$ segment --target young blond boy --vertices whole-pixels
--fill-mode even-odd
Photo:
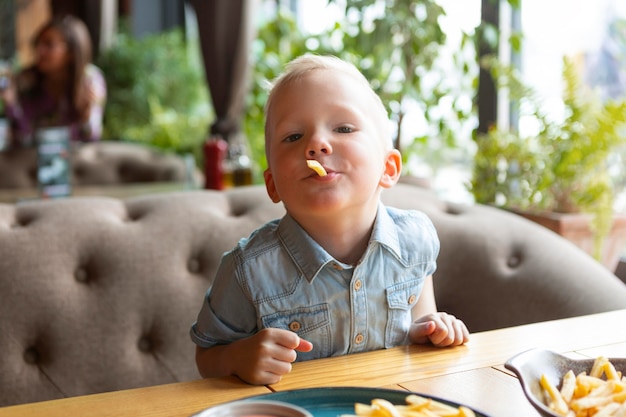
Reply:
[[[191,338],[197,344],[196,363],[203,377],[235,375],[252,384],[273,384],[291,370],[291,362],[360,352],[410,343],[430,343],[436,346],[454,346],[468,342],[469,332],[461,320],[436,310],[432,280],[440,244],[433,225],[423,213],[385,207],[380,200],[381,191],[396,184],[401,173],[401,156],[389,140],[387,112],[365,78],[355,67],[334,57],[304,55],[291,62],[272,87],[266,108],[266,153],[268,168],[264,174],[267,191],[272,201],[284,203],[287,215],[261,227],[224,256],[212,287],[207,293],[197,321],[191,328]],[[327,173],[322,176],[307,166],[307,160],[318,161]]]

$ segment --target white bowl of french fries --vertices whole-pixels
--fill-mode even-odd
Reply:
[[[586,359],[573,359],[548,350],[532,349],[514,356],[506,362],[505,367],[517,375],[524,393],[532,405],[545,417],[619,417],[626,417],[626,379],[623,375],[626,371],[626,358],[607,358],[603,356]]]

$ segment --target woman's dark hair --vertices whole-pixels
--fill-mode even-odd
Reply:
[[[71,103],[74,115],[78,120],[85,121],[88,119],[89,109],[89,101],[85,81],[85,70],[87,65],[91,63],[92,59],[92,45],[90,36],[87,28],[83,21],[76,17],[71,15],[60,15],[54,17],[49,21],[38,31],[33,40],[33,45],[36,46],[40,41],[42,37],[48,30],[55,29],[61,33],[67,45],[68,52],[70,56],[70,63],[68,68],[69,74],[68,80],[70,84],[67,93],[67,99]],[[38,73],[37,78],[38,87],[41,87],[42,74]]]

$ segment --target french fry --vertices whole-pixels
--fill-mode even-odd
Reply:
[[[548,406],[558,414],[562,416],[565,416],[569,410],[568,404],[565,401],[559,390],[549,381],[546,375],[542,375],[540,380],[540,384],[547,393],[549,399]]]
[[[405,400],[409,406],[413,409],[417,410],[423,408],[428,408],[432,403],[432,399],[423,397],[415,394],[411,394],[407,396]]]
[[[605,375],[606,375],[608,380],[619,380],[621,379],[621,375],[616,370],[614,366],[608,360],[603,366],[603,371]]]
[[[622,381],[616,381],[616,386],[611,396],[612,397],[612,401],[617,403],[624,404],[626,403],[626,385],[621,382]]]
[[[387,417],[402,417],[400,413],[391,402],[383,399],[375,399],[371,401],[371,403],[373,408],[381,411],[381,415]]]
[[[326,170],[324,168],[318,161],[314,160],[307,160],[307,166],[311,169],[315,171],[319,176],[326,176],[327,174]]]
[[[589,374],[591,376],[599,378],[602,376],[605,364],[609,362],[607,358],[603,356],[600,356],[596,358],[596,359]]]
[[[575,390],[576,386],[576,377],[573,371],[571,369],[564,375],[560,392],[561,392],[561,395],[566,403],[571,401],[574,395]]]

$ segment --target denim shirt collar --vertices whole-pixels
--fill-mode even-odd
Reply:
[[[306,279],[311,282],[320,271],[328,264],[345,265],[336,260],[305,231],[290,214],[286,214],[280,221],[278,227],[278,236],[289,255]],[[399,259],[401,258],[401,249],[395,224],[383,204],[379,202],[377,214],[365,257],[370,252],[373,245],[378,244],[385,247]]]

